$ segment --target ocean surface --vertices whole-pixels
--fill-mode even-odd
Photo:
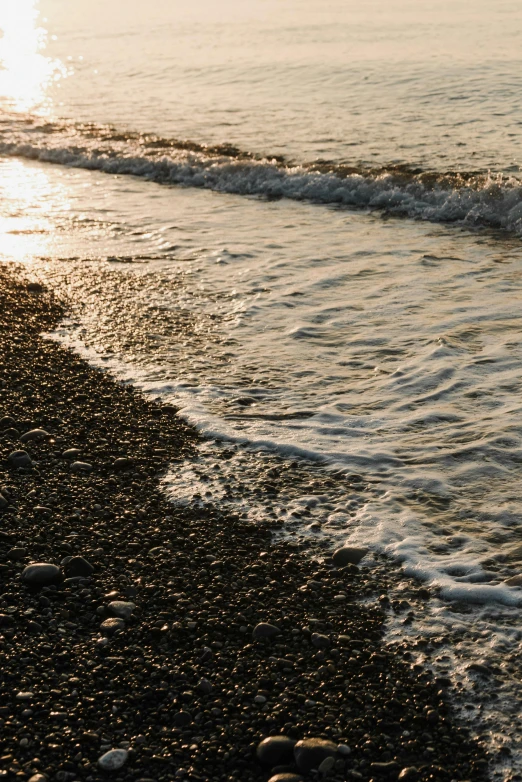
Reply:
[[[439,658],[416,657],[458,682],[460,712],[493,753],[495,777],[508,781],[522,766],[519,716],[522,588],[511,580],[522,573],[522,183],[521,179],[522,9],[515,0],[418,2],[413,0],[195,0],[191,4],[164,0],[2,0],[0,8],[0,258],[25,264],[29,274],[52,286],[70,302],[70,316],[54,336],[130,382],[173,403],[207,438],[196,461],[173,468],[164,485],[175,503],[223,502],[255,522],[261,515],[284,521],[283,534],[309,545],[314,557],[347,540],[387,554],[430,588],[434,597],[412,619],[390,613],[388,638],[438,638]],[[251,476],[278,468],[282,462],[297,464],[295,485],[272,503],[255,493],[232,496],[231,484],[249,485]],[[311,488],[318,472],[332,476],[332,493],[316,494]],[[479,662],[491,668],[484,682],[468,665]]]

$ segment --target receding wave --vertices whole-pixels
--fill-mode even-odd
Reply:
[[[124,133],[106,126],[71,123],[44,123],[31,120],[4,120],[0,124],[0,155],[18,157],[115,174],[140,177],[160,184],[204,188],[220,192],[272,199],[286,198],[301,201],[383,211],[388,214],[433,222],[456,223],[469,227],[482,226],[522,235],[522,183],[518,178],[475,172],[428,172],[402,165],[374,168],[324,161],[293,163],[280,156],[260,156],[242,150],[231,144],[205,145],[196,142],[161,138],[150,134]]]

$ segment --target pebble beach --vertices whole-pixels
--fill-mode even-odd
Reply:
[[[488,759],[452,712],[451,684],[413,662],[408,640],[391,650],[383,642],[392,565],[366,566],[362,550],[316,561],[301,543],[275,539],[273,520],[252,525],[213,502],[199,509],[173,506],[160,486],[164,474],[198,449],[198,435],[176,415],[176,408],[147,398],[46,337],[67,312],[46,288],[29,280],[15,263],[0,266],[0,673],[0,779],[67,782],[195,780],[296,782],[300,779],[444,781],[487,780]]]

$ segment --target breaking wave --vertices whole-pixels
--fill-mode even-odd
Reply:
[[[213,146],[137,133],[123,133],[107,126],[71,123],[40,123],[34,120],[4,120],[0,124],[0,155],[18,157],[113,174],[134,176],[165,185],[205,188],[214,191],[276,200],[281,198],[362,209],[379,210],[391,215],[434,222],[455,223],[468,227],[480,226],[522,235],[522,182],[515,177],[476,172],[428,172],[404,166],[373,168],[320,161],[298,164],[287,161],[281,156],[258,156],[226,144]]]

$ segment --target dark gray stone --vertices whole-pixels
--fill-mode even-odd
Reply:
[[[70,558],[65,567],[66,576],[69,578],[83,577],[84,578],[90,576],[94,571],[93,565],[84,558],[80,556],[76,556]]]
[[[27,550],[23,548],[19,547],[14,547],[8,551],[7,555],[10,560],[15,561],[20,561],[27,557]]]
[[[34,563],[27,566],[22,573],[22,579],[28,586],[44,586],[57,583],[61,580],[62,576],[60,569],[56,565],[49,563]]]
[[[202,678],[197,685],[196,689],[203,695],[209,695],[213,690],[213,686],[211,682],[206,678]]]
[[[260,762],[269,768],[273,768],[279,765],[284,765],[291,762],[293,758],[294,749],[296,742],[287,736],[279,735],[264,739],[257,747],[257,757]]]
[[[416,767],[410,766],[412,767],[407,767],[403,768],[399,774],[398,779],[402,782],[416,782],[419,778],[419,771]]]
[[[19,439],[22,442],[40,441],[52,437],[46,430],[42,429],[33,429],[21,435]]]
[[[13,467],[18,468],[29,468],[33,466],[33,463],[31,458],[27,452],[22,450],[17,450],[8,455],[8,460],[9,464]]]
[[[317,633],[313,633],[311,636],[311,644],[317,648],[328,648],[331,644],[330,638],[325,635]]]
[[[111,636],[116,633],[125,629],[125,623],[123,619],[117,618],[109,618],[101,623],[100,628],[103,634]]]
[[[260,623],[253,629],[253,638],[256,640],[269,639],[281,634],[281,632],[279,628],[269,623]]]
[[[88,473],[92,472],[93,467],[90,463],[78,461],[74,461],[70,466],[71,472],[76,473]]]
[[[120,618],[125,620],[129,620],[136,606],[133,602],[122,601],[116,600],[109,603],[107,607],[109,611],[112,615]]]
[[[346,566],[349,564],[358,565],[360,562],[369,551],[367,548],[349,547],[344,547],[335,551],[332,557],[333,562],[335,566],[341,568]]]
[[[268,782],[303,782],[303,777],[297,774],[291,773],[279,773],[269,778]]]
[[[66,450],[62,453],[62,457],[66,459],[69,459],[74,460],[81,456],[82,451],[80,449],[76,448],[71,448]]]
[[[327,739],[309,738],[298,741],[294,748],[294,756],[298,770],[304,773],[308,773],[313,769],[318,769],[322,762],[327,758],[336,756],[337,752],[337,745]]]
[[[111,749],[98,759],[98,764],[101,769],[105,771],[116,771],[122,768],[125,763],[127,762],[129,755],[128,751],[123,749]]]
[[[4,509],[8,507],[9,505],[9,503],[7,499],[1,494],[0,495],[0,509]]]
[[[192,723],[192,717],[190,713],[182,710],[176,713],[173,718],[174,725],[179,728],[186,727]]]

